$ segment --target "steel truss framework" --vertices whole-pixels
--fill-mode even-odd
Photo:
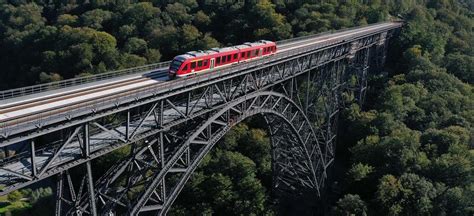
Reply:
[[[345,102],[353,98],[361,104],[364,100],[369,69],[374,72],[384,64],[386,41],[390,34],[380,32],[375,34],[296,55],[291,57],[250,69],[244,73],[238,73],[191,88],[144,98],[137,98],[126,106],[118,105],[112,110],[94,113],[94,118],[78,121],[73,125],[50,132],[62,138],[47,147],[36,149],[35,141],[46,142],[40,136],[30,139],[30,150],[16,160],[28,164],[19,171],[13,167],[4,166],[0,168],[6,174],[0,177],[0,183],[5,186],[3,194],[51,176],[58,176],[56,215],[91,215],[124,214],[137,215],[143,212],[155,212],[160,215],[166,213],[201,160],[232,126],[251,116],[263,115],[268,125],[272,145],[273,185],[275,190],[294,194],[302,189],[314,191],[316,196],[321,193],[326,177],[326,170],[334,160],[338,113]],[[99,178],[94,180],[91,164],[92,160],[122,147],[130,147],[130,154],[115,164]],[[72,167],[82,167],[85,174],[82,178],[73,178],[69,172]]]

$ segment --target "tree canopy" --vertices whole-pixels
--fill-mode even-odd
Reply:
[[[435,0],[309,1],[305,0],[287,1],[272,0],[250,1],[200,0],[126,1],[122,0],[54,1],[0,0],[0,90],[94,74],[168,60],[174,56],[192,50],[199,50],[263,39],[278,40],[360,25],[365,25],[398,17],[405,18],[405,24],[399,35],[391,41],[385,72],[372,76],[367,104],[361,107],[355,103],[350,104],[341,111],[334,180],[339,182],[326,202],[332,206],[330,213],[336,215],[474,215],[474,209],[474,28],[474,2],[469,0]],[[268,215],[279,214],[271,195],[271,147],[266,129],[254,119],[234,127],[205,159],[186,185],[170,212],[175,215]],[[43,206],[50,206],[51,189],[26,189],[1,198],[11,205],[0,209],[0,213],[11,212],[20,215],[53,214]],[[130,148],[123,148],[95,161],[99,172],[129,152]],[[315,106],[315,112],[324,113],[324,106]],[[317,128],[325,122],[311,119]],[[354,98],[349,96],[345,100],[353,102]],[[329,99],[319,98],[321,103]]]

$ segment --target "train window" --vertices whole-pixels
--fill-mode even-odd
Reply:
[[[259,50],[257,50],[259,49],[255,50],[255,52],[254,56],[258,56]]]
[[[237,53],[233,55],[235,56],[232,58],[237,59],[238,58],[238,54]]]
[[[203,63],[204,66],[207,66],[208,62],[208,60],[204,60]]]
[[[263,50],[264,53],[267,53],[268,49],[265,47]]]
[[[202,60],[200,61],[198,61],[198,67],[202,67],[203,63],[202,65]]]
[[[231,55],[228,55],[227,57],[227,61],[231,61]]]
[[[245,58],[245,52],[242,52],[241,55],[242,58]]]
[[[188,68],[188,64],[187,64],[183,67],[183,71],[186,71]]]
[[[192,62],[191,65],[191,69],[195,69],[196,65],[196,62]]]
[[[222,58],[218,57],[216,59],[216,64],[220,64],[221,59]]]
[[[252,51],[247,51],[247,58],[252,57],[250,56],[251,52]]]

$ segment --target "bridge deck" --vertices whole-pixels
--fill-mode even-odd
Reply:
[[[334,34],[292,41],[278,46],[278,53],[264,60],[244,63],[193,77],[179,80],[168,81],[166,68],[154,71],[146,76],[132,76],[117,80],[110,80],[106,82],[75,86],[62,92],[58,91],[44,92],[14,99],[0,107],[0,136],[5,138],[0,140],[0,146],[4,146],[17,143],[28,139],[22,138],[15,141],[7,140],[8,136],[38,128],[38,121],[42,121],[40,127],[45,127],[49,124],[68,121],[71,117],[86,116],[103,109],[108,109],[113,106],[128,102],[137,94],[144,95],[153,95],[164,94],[182,89],[189,85],[195,85],[204,81],[209,82],[224,76],[230,76],[238,70],[245,70],[251,67],[255,67],[261,62],[268,64],[298,53],[301,48],[310,47],[322,48],[339,43],[357,36],[363,36],[372,32],[383,31],[399,27],[400,23],[383,23],[339,32]],[[43,179],[58,172],[54,168],[68,163],[82,157],[81,140],[78,136],[72,136],[71,140],[49,145],[35,151],[36,166]],[[13,182],[36,182],[31,172],[32,161],[28,151],[23,153],[2,161],[0,168],[0,185],[9,185]],[[96,152],[112,149],[119,141],[127,143],[125,134],[127,129],[125,125],[116,125],[104,130],[97,129],[91,132],[90,141],[90,152]],[[136,134],[146,133],[151,128],[156,127],[156,121],[155,116],[149,115],[144,120],[137,118],[130,122],[129,130]],[[191,98],[191,104],[197,104],[196,112],[202,110],[207,106],[213,106],[217,107],[225,103],[221,95],[213,94],[210,101],[202,98]],[[165,118],[161,123],[166,124],[178,119],[185,111],[186,107],[182,106],[173,107],[168,106],[162,111]],[[58,155],[54,153],[58,151],[59,145],[63,148]],[[63,146],[64,142],[69,143]],[[76,165],[71,163],[71,167]]]
[[[42,120],[53,115],[59,115],[63,112],[59,108],[75,107],[77,109],[81,103],[97,101],[103,102],[103,99],[112,95],[152,86],[160,87],[163,81],[167,81],[167,86],[171,82],[175,82],[177,80],[169,81],[166,75],[166,69],[161,69],[148,76],[139,77],[135,76],[130,78],[111,81],[99,84],[92,83],[85,85],[74,86],[70,89],[65,89],[59,92],[57,91],[45,92],[24,97],[15,98],[5,103],[0,106],[0,135],[6,137],[12,134],[32,129],[38,126],[38,121],[42,121],[41,125],[49,124]],[[378,29],[393,25],[395,23],[384,23],[370,26],[369,26],[318,37],[294,41],[284,44],[278,46],[278,53],[286,52],[307,46],[325,42],[325,41],[348,37],[360,33]],[[72,109],[61,109],[70,113]]]

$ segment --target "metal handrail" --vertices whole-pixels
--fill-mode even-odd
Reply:
[[[239,71],[243,71],[260,65],[279,60],[317,49],[330,46],[340,42],[342,39],[331,40],[301,48],[293,49],[277,53],[268,58],[258,59],[244,64],[240,64],[212,72],[207,73],[188,79],[182,79],[171,82],[161,82],[157,84],[137,89],[130,90],[125,92],[119,92],[112,97],[105,98],[101,100],[95,100],[72,105],[67,107],[49,111],[24,118],[21,124],[18,120],[14,120],[0,123],[0,132],[2,130],[13,129],[18,127],[22,128],[26,127],[27,128],[35,125],[39,122],[46,123],[46,122],[50,123],[62,116],[70,118],[74,118],[79,116],[92,110],[100,110],[99,108],[104,109],[120,104],[135,100],[137,98],[141,98],[173,91],[178,88],[183,88],[190,85],[212,80],[225,75],[237,75]],[[388,26],[377,30],[371,33],[389,30],[393,28]],[[367,34],[367,32],[361,32],[350,37],[355,38]]]
[[[361,26],[354,26],[352,27],[339,29],[337,30],[332,30],[315,34],[308,35],[299,37],[282,40],[275,42],[278,44],[276,45],[281,45],[297,41],[301,40],[305,40],[322,36],[327,35],[338,33],[345,31],[350,31],[356,29],[361,28]],[[362,27],[368,27],[383,24],[387,22],[378,22],[376,23],[369,24],[365,26]]]
[[[131,68],[123,69],[90,76],[74,78],[65,80],[47,83],[24,87],[13,89],[8,90],[0,91],[0,100],[4,100],[19,97],[43,92],[51,90],[59,89],[84,84],[99,81],[122,76],[126,75],[142,73],[148,71],[166,67],[169,67],[171,61],[166,61],[168,62],[163,62]]]
[[[47,83],[24,87],[1,91],[0,92],[0,101],[13,98],[39,93],[51,90],[59,89],[94,82],[122,76],[127,75],[144,72],[165,67],[169,67],[171,61],[167,61],[131,68],[118,70],[95,75],[75,78],[59,81]],[[360,26],[353,26],[355,27],[345,28],[333,31],[324,32],[316,34],[282,40],[275,42],[279,45],[282,45],[297,41],[309,39],[341,32],[348,31],[360,28]],[[386,22],[380,22],[371,24],[364,27],[378,25]]]

